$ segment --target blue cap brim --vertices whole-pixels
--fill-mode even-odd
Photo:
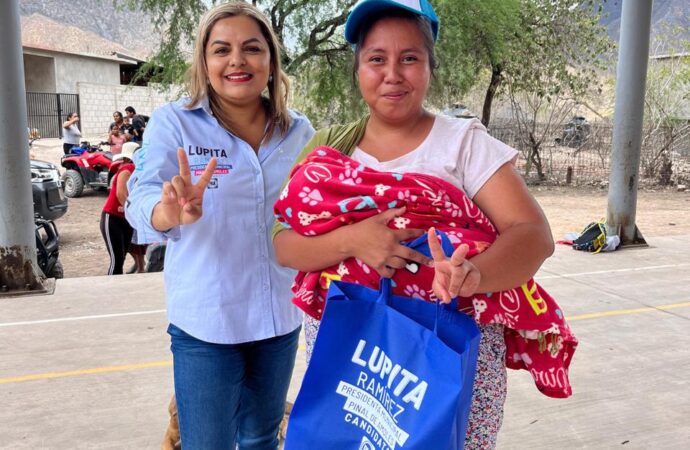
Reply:
[[[369,15],[375,14],[382,11],[399,9],[406,10],[416,15],[422,16],[430,20],[434,41],[436,41],[438,33],[439,24],[438,19],[432,9],[430,13],[425,14],[415,9],[406,6],[394,1],[386,0],[371,0],[357,4],[353,10],[349,14],[345,24],[345,39],[351,44],[356,44],[358,39],[359,28]]]

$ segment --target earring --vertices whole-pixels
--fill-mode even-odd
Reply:
[[[273,76],[274,75],[270,74],[268,80],[269,83],[272,83],[273,81]]]

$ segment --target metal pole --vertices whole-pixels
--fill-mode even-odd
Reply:
[[[18,0],[4,1],[3,11],[0,15],[0,93],[0,292],[43,290],[41,273],[36,261],[35,226],[33,218],[27,125],[27,114],[21,40],[20,20]]]
[[[66,116],[63,120],[63,116],[60,93],[56,93],[55,95],[57,110],[57,129],[59,130],[59,134],[58,138],[64,138],[64,130],[62,127],[62,122],[67,120]],[[77,115],[81,118],[80,114]]]
[[[644,240],[635,224],[644,105],[645,88],[649,49],[652,0],[624,0],[622,4],[622,11],[617,74],[612,151],[610,167],[607,220],[607,232],[620,235],[622,245],[645,244]]]

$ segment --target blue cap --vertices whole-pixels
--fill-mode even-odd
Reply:
[[[426,0],[360,0],[353,8],[348,16],[345,26],[345,39],[352,44],[356,44],[360,27],[369,15],[388,10],[402,9],[424,17],[430,21],[434,41],[438,40],[439,20],[430,3]]]

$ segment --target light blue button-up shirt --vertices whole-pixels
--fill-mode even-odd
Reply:
[[[134,156],[136,168],[128,185],[130,192],[126,208],[126,218],[136,231],[139,243],[154,242],[168,238],[164,273],[169,321],[189,334],[206,342],[232,344],[259,340],[287,334],[300,326],[302,314],[291,302],[290,287],[296,272],[279,266],[276,262],[271,239],[271,227],[274,219],[273,205],[296,157],[314,132],[307,118],[291,111],[291,126],[284,136],[278,131],[255,152],[249,144],[222,128],[212,114],[207,99],[193,109],[185,109],[188,99],[182,99],[159,108],[153,113],[147,126],[142,147]],[[194,224],[177,227],[162,234],[151,226],[152,209],[160,201],[163,182],[180,173],[176,154],[178,146],[187,153],[194,183],[198,178],[210,159],[215,156],[219,163],[203,198],[203,216]]]

